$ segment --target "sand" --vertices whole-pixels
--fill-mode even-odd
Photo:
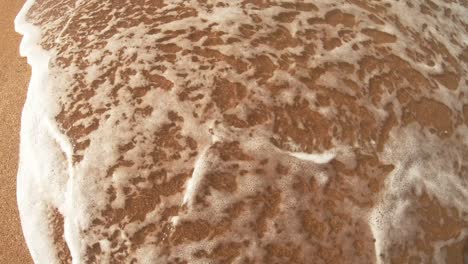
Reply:
[[[25,59],[20,57],[18,50],[20,40],[20,36],[14,30],[13,21],[15,17],[22,5],[24,1],[10,0],[0,0],[0,107],[0,114],[1,118],[0,127],[0,170],[0,263],[20,264],[27,264],[32,262],[23,237],[21,230],[16,201],[16,183],[17,163],[19,139],[20,117],[22,107],[24,103],[30,71]]]
[[[118,262],[155,263],[237,263],[370,263],[375,255],[376,263],[430,263],[433,255],[436,263],[461,263],[463,240],[468,233],[466,176],[468,145],[468,66],[464,41],[467,33],[462,22],[467,9],[439,0],[430,8],[423,0],[411,2],[350,0],[334,5],[326,1],[309,1],[315,4],[289,4],[282,1],[228,1],[215,5],[208,1],[152,1],[152,7],[141,1],[128,5],[120,1],[89,0],[76,2],[46,0],[36,2],[19,21],[17,28],[31,40],[22,51],[33,65],[34,75],[23,114],[18,198],[25,236],[36,263],[70,263],[69,251],[76,263],[108,263],[110,259]],[[37,25],[43,33],[38,40],[28,22]]]
[[[468,145],[467,59],[463,44],[465,29],[454,24],[467,11],[451,5],[444,11],[439,7],[388,1],[368,6],[364,0],[347,0],[355,7],[341,11],[328,4],[271,6],[263,9],[261,1],[245,0],[259,5],[259,9],[232,4],[210,5],[197,0],[151,9],[141,3],[120,8],[117,1],[109,1],[111,9],[105,8],[106,1],[82,1],[75,8],[65,1],[46,0],[30,9],[30,21],[38,21],[43,33],[42,48],[54,52],[48,68],[41,64],[48,55],[31,45],[29,60],[34,66],[34,75],[23,114],[18,199],[25,235],[36,263],[70,263],[70,251],[76,263],[132,260],[137,263],[207,263],[208,258],[217,263],[284,263],[338,263],[368,263],[375,254],[378,263],[428,263],[431,255],[437,256],[437,263],[461,263],[464,240],[468,233],[466,176]],[[432,39],[416,38],[427,29],[436,30],[442,25],[449,25]],[[27,35],[35,31],[20,22],[18,29]],[[298,54],[297,45],[304,45],[305,54]],[[453,22],[443,18],[454,12]],[[293,25],[303,25],[304,35]],[[115,9],[126,16],[115,16]],[[453,216],[458,209],[460,220]],[[287,22],[290,28],[278,25]]]

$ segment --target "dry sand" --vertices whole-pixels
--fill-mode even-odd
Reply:
[[[23,106],[30,74],[30,70],[25,59],[20,57],[18,50],[21,37],[14,30],[13,21],[24,2],[19,0],[0,0],[0,97],[0,117],[1,115],[0,125],[0,168],[0,263],[19,264],[27,264],[32,262],[21,231],[16,201],[16,179],[19,138],[20,118],[21,110]]]

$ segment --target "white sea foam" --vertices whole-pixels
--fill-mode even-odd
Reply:
[[[17,184],[17,196],[23,231],[33,259],[37,263],[58,263],[57,255],[50,232],[47,220],[51,204],[60,210],[64,210],[64,199],[66,186],[70,171],[69,160],[71,152],[71,148],[66,138],[61,135],[54,120],[58,110],[57,102],[50,98],[46,90],[48,79],[48,65],[51,54],[40,47],[40,41],[41,33],[38,27],[26,22],[26,14],[35,1],[29,0],[24,6],[15,20],[15,30],[23,36],[20,47],[20,55],[27,57],[28,64],[33,69],[21,120],[21,132],[20,155]]]
[[[449,20],[442,11],[428,16],[422,15],[416,0],[412,9],[403,1],[380,1],[386,12],[369,11],[373,6],[354,1],[335,3],[314,0],[314,6],[291,9],[281,5],[261,7],[234,1],[209,7],[197,1],[164,1],[167,5],[152,9],[148,6],[115,7],[107,2],[89,0],[62,7],[59,2],[48,1],[63,14],[55,18],[45,10],[35,12],[36,17],[27,17],[28,11],[37,2],[28,0],[15,21],[16,30],[24,36],[19,49],[33,69],[22,119],[18,191],[18,203],[26,241],[36,263],[59,263],[58,252],[49,223],[51,209],[57,209],[64,218],[64,237],[74,264],[90,261],[90,248],[98,247],[97,262],[106,263],[115,258],[148,262],[174,263],[176,257],[191,263],[209,263],[209,254],[229,243],[240,247],[242,254],[231,261],[238,264],[247,259],[262,262],[273,256],[265,248],[277,246],[278,252],[293,250],[280,242],[299,246],[298,260],[313,256],[324,262],[331,262],[323,252],[344,252],[346,261],[360,262],[369,260],[372,245],[377,256],[388,254],[390,247],[423,231],[408,213],[413,207],[417,196],[426,193],[446,207],[455,207],[460,220],[466,223],[468,184],[460,174],[467,150],[467,131],[461,112],[467,103],[467,65],[460,60],[467,42],[465,7],[460,4],[434,0],[441,9],[451,10],[453,18]],[[409,101],[424,97],[447,106],[451,127],[439,132],[448,137],[436,136],[432,128],[406,122],[408,104],[400,93],[411,95]],[[434,76],[448,71],[459,73],[458,87],[448,87]],[[427,49],[415,36],[435,41],[443,47],[432,54],[414,55]],[[372,29],[391,40],[375,45],[373,33],[363,34],[363,29]],[[397,123],[385,139],[382,131],[392,112]],[[327,22],[336,8],[352,19]],[[461,237],[437,242],[438,248],[460,241]],[[186,232],[195,230],[192,236],[181,232],[187,223],[198,223]],[[384,182],[376,195],[371,187],[372,182]],[[214,91],[227,87],[229,91],[217,98]],[[435,252],[434,260],[443,263],[442,253]],[[380,167],[395,166],[386,176]],[[393,228],[401,228],[403,236],[394,235]],[[388,263],[388,255],[376,261]],[[381,84],[371,87],[371,83],[384,79]],[[216,39],[208,31],[222,34]],[[407,254],[423,254],[409,249]],[[221,44],[207,45],[210,40]],[[233,115],[240,121],[228,120]]]

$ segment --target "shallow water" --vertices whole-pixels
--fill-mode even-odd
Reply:
[[[25,36],[20,50],[28,59],[33,71],[22,121],[18,199],[24,234],[36,263],[330,263],[454,263],[461,261],[464,242],[468,229],[468,165],[464,158],[468,153],[467,43],[468,39],[468,3],[464,1],[360,1],[208,1],[42,1],[28,1],[16,21],[16,29]]]

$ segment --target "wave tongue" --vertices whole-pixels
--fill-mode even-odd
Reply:
[[[466,172],[468,103],[467,99],[466,20],[467,6],[458,1],[383,1],[372,3],[359,0],[348,0],[338,4],[325,2],[243,1],[216,2],[196,1],[139,1],[131,4],[121,1],[27,1],[15,22],[16,30],[24,35],[20,49],[33,69],[22,119],[18,191],[18,202],[24,233],[35,263],[72,262],[205,263],[306,263],[313,258],[318,263],[376,263],[442,262],[461,258],[460,244],[466,234],[468,186]]]

